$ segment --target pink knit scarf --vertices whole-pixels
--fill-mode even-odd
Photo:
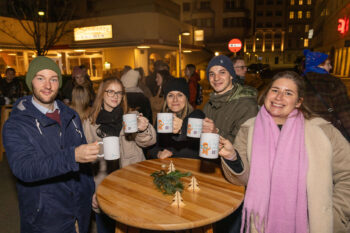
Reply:
[[[254,224],[259,233],[308,233],[308,227],[307,200],[306,185],[306,179],[308,164],[304,138],[304,118],[301,112],[295,110],[289,114],[288,118],[280,131],[269,113],[262,107],[255,120],[250,168],[250,172],[244,204],[241,231],[250,232],[250,220],[254,221]]]

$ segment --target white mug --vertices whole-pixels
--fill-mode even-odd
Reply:
[[[127,133],[134,133],[138,131],[137,119],[137,115],[133,113],[134,114],[127,114],[123,115],[123,122],[124,132]]]
[[[157,113],[157,132],[160,133],[172,133],[173,131],[173,114],[171,113]]]
[[[188,118],[187,131],[187,136],[190,137],[196,138],[200,138],[201,133],[202,129],[202,121],[204,120],[197,118]]]
[[[218,158],[219,144],[219,136],[218,134],[210,133],[202,133],[200,139],[200,151],[199,156],[203,158],[210,159],[214,159]]]
[[[120,152],[119,141],[119,137],[113,136],[104,137],[102,142],[98,142],[98,144],[103,144],[103,148],[104,154],[98,155],[98,157],[104,157],[105,160],[115,160],[120,158]]]

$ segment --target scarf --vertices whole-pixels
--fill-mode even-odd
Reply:
[[[296,109],[290,113],[286,121],[281,130],[277,126],[272,117],[263,106],[258,114],[256,118],[253,135],[252,148],[252,153],[250,167],[250,173],[244,202],[241,231],[245,228],[246,232],[250,232],[250,220],[254,221],[254,224],[259,233],[308,233],[308,227],[307,200],[306,185],[306,180],[308,164],[304,136],[304,118],[301,112]]]
[[[310,72],[313,72],[323,74],[328,74],[328,72],[324,69],[317,66],[310,66],[312,67],[307,67],[304,72],[304,76],[305,75]]]
[[[102,108],[98,115],[95,123],[101,125],[97,128],[96,132],[99,137],[103,138],[109,136],[117,136],[119,137],[120,132],[122,128],[122,124],[123,120],[122,118],[123,114],[123,110],[121,106],[119,105],[110,112],[106,111],[102,106]]]

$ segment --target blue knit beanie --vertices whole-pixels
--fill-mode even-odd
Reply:
[[[305,64],[306,68],[309,67],[315,67],[319,65],[325,61],[328,57],[328,55],[320,52],[313,52],[307,49],[304,50],[305,60]]]
[[[216,66],[221,66],[227,69],[227,70],[233,78],[234,80],[238,79],[236,78],[236,74],[233,67],[233,64],[230,58],[224,55],[220,55],[212,58],[208,64],[206,71],[207,77],[209,80],[209,71],[211,67]]]

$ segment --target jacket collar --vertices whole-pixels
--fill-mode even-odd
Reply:
[[[53,124],[57,124],[57,122],[51,119],[41,112],[35,107],[31,101],[32,97],[33,96],[27,96],[20,98],[15,104],[12,114],[17,115],[23,115],[31,117],[37,119],[43,127],[45,127]],[[62,127],[64,127],[68,124],[70,120],[74,119],[76,115],[75,115],[74,111],[58,100],[56,100],[58,107],[60,110],[60,117],[62,125]]]

